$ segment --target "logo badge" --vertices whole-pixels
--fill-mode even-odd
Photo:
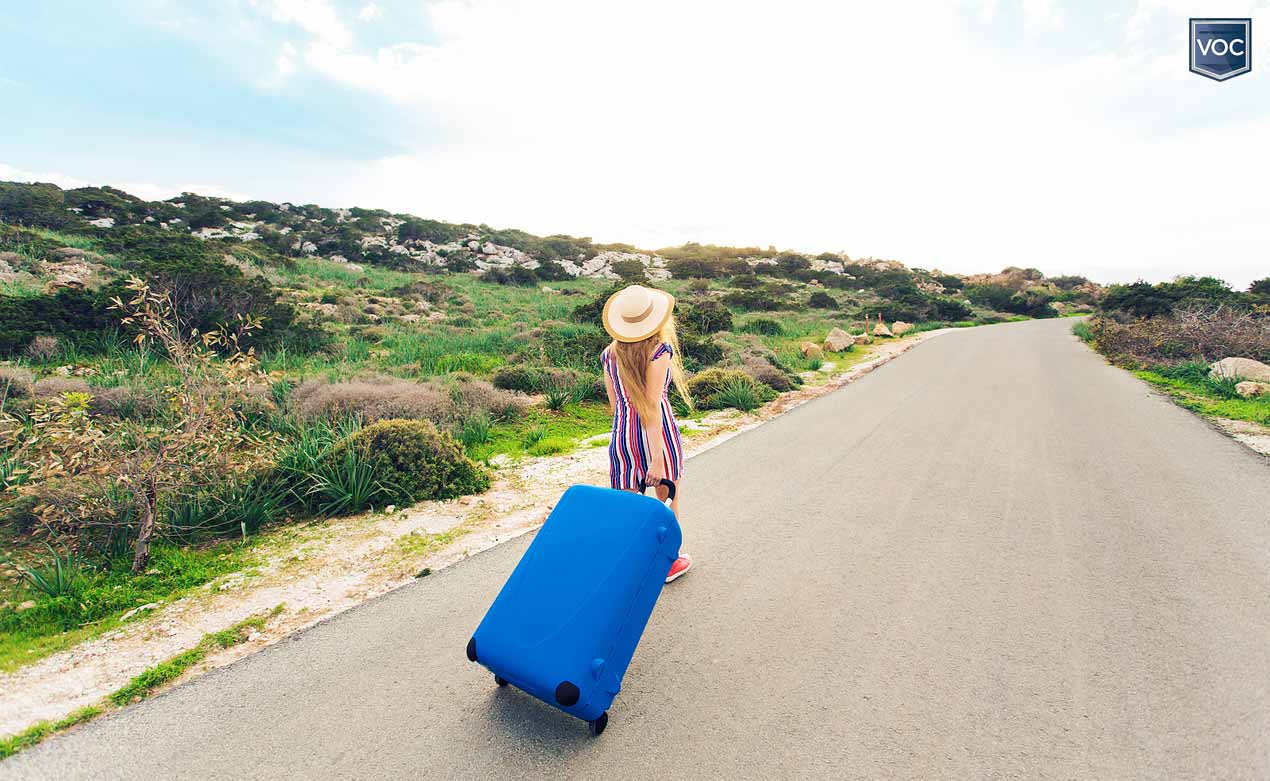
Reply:
[[[1190,71],[1215,80],[1222,81],[1249,72],[1251,68],[1251,18],[1217,19],[1210,18],[1200,19],[1193,18],[1189,20],[1190,44]]]

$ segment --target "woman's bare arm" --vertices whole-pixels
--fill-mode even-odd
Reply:
[[[665,354],[650,363],[646,374],[645,389],[649,402],[658,412],[651,421],[644,421],[647,435],[649,439],[649,452],[652,459],[648,472],[649,483],[656,484],[662,479],[668,477],[665,473],[666,456],[663,418],[660,409],[667,375],[670,370],[671,360],[669,354]]]
[[[616,413],[616,395],[612,380],[607,369],[603,374],[606,392],[611,413]]]

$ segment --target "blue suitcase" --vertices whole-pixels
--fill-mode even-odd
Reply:
[[[669,504],[632,492],[578,485],[565,492],[487,612],[467,646],[467,658],[490,669],[500,687],[509,683],[537,698],[589,723],[592,734],[599,735],[608,723],[607,710],[613,700],[681,544],[681,530]],[[675,485],[665,480],[672,498]]]

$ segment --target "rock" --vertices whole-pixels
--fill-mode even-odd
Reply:
[[[253,642],[258,640],[263,636],[260,632],[253,629],[248,635],[246,639],[249,642]]]
[[[438,322],[444,321],[446,317],[445,313],[436,311],[430,313],[427,317],[427,322],[433,323]]]
[[[807,358],[823,358],[823,352],[820,346],[810,342],[802,342],[800,345],[800,351],[803,356]]]
[[[547,285],[543,285],[541,288],[541,292],[545,294],[557,294],[561,292]]]
[[[828,334],[823,344],[824,351],[829,352],[841,352],[850,349],[854,342],[853,337],[841,329],[834,327]]]
[[[418,314],[404,314],[399,317],[400,322],[415,324],[421,321],[422,316]]]
[[[21,603],[16,607],[16,611],[20,612],[35,608],[36,604],[34,600],[28,600]]]
[[[829,373],[836,369],[836,363],[830,361],[826,361],[819,367],[818,371],[822,373]]]
[[[1257,396],[1270,395],[1270,383],[1253,381],[1242,381],[1237,384],[1235,389],[1237,394],[1244,398],[1248,398]]]
[[[854,344],[861,345],[872,344],[872,339],[867,332],[859,334],[851,335]]]
[[[914,325],[903,321],[896,321],[891,327],[891,333],[897,337],[909,332],[914,328]]]
[[[1270,366],[1253,359],[1237,357],[1227,357],[1210,365],[1210,376],[1219,379],[1232,379],[1249,380],[1259,382],[1270,382]]]
[[[893,337],[894,335],[884,323],[879,322],[872,330],[872,335],[878,337]]]
[[[64,247],[53,251],[51,254],[56,258],[65,260],[76,259],[81,259],[85,257],[87,253],[82,249],[70,247]]]
[[[481,245],[480,250],[484,255],[494,255],[498,254],[498,251],[493,243],[488,241]]]
[[[89,221],[89,224],[96,227],[105,228],[109,228],[114,227],[115,223],[114,219],[110,217],[105,217],[98,219]]]

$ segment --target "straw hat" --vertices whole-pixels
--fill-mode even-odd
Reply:
[[[663,291],[638,285],[631,285],[615,293],[606,301],[602,315],[602,321],[605,329],[614,340],[628,343],[641,341],[658,333],[670,317],[675,301],[674,297]]]

